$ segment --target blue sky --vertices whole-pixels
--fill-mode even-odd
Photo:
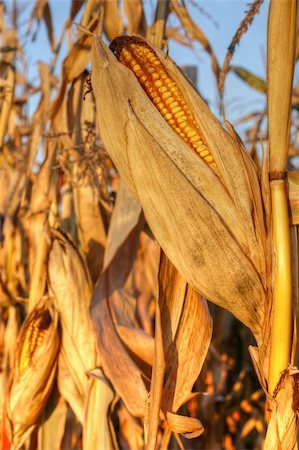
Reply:
[[[208,38],[218,59],[219,64],[222,65],[229,44],[248,7],[248,0],[193,0],[191,3],[187,0],[187,4],[194,20],[198,23]],[[233,59],[232,64],[242,66],[265,79],[266,67],[266,37],[269,0],[265,0],[260,12],[255,18],[251,27],[243,37],[240,44],[237,48]],[[215,79],[212,73],[209,56],[205,53],[200,44],[196,44],[192,51],[178,44],[170,43],[169,54],[179,65],[196,65],[198,73],[198,87],[203,97],[207,99],[212,110],[217,114],[218,110],[218,102]],[[248,87],[233,74],[229,74],[226,81],[225,97],[226,114],[228,119],[233,122],[246,113],[264,108],[265,104],[265,96]],[[37,75],[37,61],[50,62],[52,58],[45,27],[43,21],[39,28],[36,41],[32,43],[28,38],[25,51],[29,58],[29,78],[34,84],[38,84]],[[60,35],[63,26],[69,15],[70,5],[70,0],[50,0],[50,4],[56,38]],[[22,13],[20,20],[24,24],[29,17],[35,2],[28,0],[18,0],[18,4]],[[152,21],[154,12],[155,0],[144,0],[148,22]],[[66,42],[60,54],[59,61],[62,61],[66,51]],[[192,3],[199,5],[205,13],[200,12]],[[176,23],[172,19],[171,24]],[[26,29],[23,25],[23,33]]]

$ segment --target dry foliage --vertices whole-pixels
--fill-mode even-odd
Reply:
[[[299,295],[298,264],[299,176],[291,165],[299,153],[296,143],[297,133],[298,86],[291,86],[297,52],[295,1],[272,0],[269,16],[267,81],[256,76],[247,68],[230,65],[234,50],[261,6],[262,0],[253,1],[234,37],[222,69],[208,37],[189,11],[190,2],[158,0],[153,23],[147,23],[145,3],[140,0],[103,0],[71,1],[69,16],[58,40],[54,34],[51,1],[35,0],[26,33],[36,39],[40,22],[44,21],[52,54],[51,64],[39,63],[39,85],[32,87],[20,67],[27,65],[18,24],[20,13],[17,1],[11,11],[0,1],[0,439],[3,450],[39,449],[133,450],[266,448],[288,450],[296,448],[298,404],[297,308]],[[243,143],[229,121],[221,125],[194,87],[164,49],[169,38],[191,48],[198,41],[211,60],[211,74],[223,95],[224,79],[229,70],[268,98],[268,112],[261,110],[239,118],[238,122],[249,125]],[[68,52],[58,68],[62,41],[68,42]],[[175,16],[178,27],[171,26],[167,18]],[[72,35],[72,21],[81,21]],[[36,106],[33,114],[28,114],[28,104]],[[264,145],[262,159],[258,153],[261,141]],[[38,92],[40,102],[31,101]],[[59,82],[52,75],[60,71]]]

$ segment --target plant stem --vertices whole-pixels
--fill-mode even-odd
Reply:
[[[155,20],[154,24],[148,29],[147,34],[147,39],[151,41],[156,47],[163,48],[163,41],[165,33],[166,22],[169,10],[169,0],[158,0],[156,11]]]
[[[288,206],[288,201],[286,189],[286,182],[280,179],[271,181],[272,222],[273,247],[275,252],[275,260],[276,270],[274,270],[275,278],[273,296],[273,318],[270,345],[269,377],[268,386],[269,392],[273,394],[283,372],[291,362],[291,347],[293,326],[292,309],[292,283],[291,260],[291,251],[290,228]]]

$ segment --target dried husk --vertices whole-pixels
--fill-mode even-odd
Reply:
[[[88,382],[87,372],[96,367],[96,357],[95,340],[89,315],[89,308],[91,296],[91,283],[82,259],[73,245],[61,233],[55,232],[55,236],[49,256],[48,273],[49,284],[54,297],[60,320],[62,333],[60,353],[59,357],[62,361],[62,372],[58,371],[58,386],[64,398],[69,402],[81,423],[84,421],[84,407],[87,396]],[[70,377],[67,383],[64,373],[66,369]],[[74,408],[72,391],[77,392],[74,396]],[[77,396],[79,395],[79,402]]]
[[[186,437],[190,438],[199,436],[204,430],[199,420],[176,414],[181,406],[190,399],[192,388],[199,375],[207,354],[212,334],[212,323],[206,301],[185,281],[162,251],[161,255],[159,275],[159,295],[156,314],[155,358],[154,362],[148,413],[146,420],[146,438],[147,450],[151,450],[155,448],[160,409],[161,408],[171,431],[182,433]]]
[[[44,409],[40,425],[39,426],[37,434],[37,439],[38,443],[37,450],[43,450],[47,449],[56,450],[60,450],[62,447],[62,442],[65,431],[67,411],[67,406],[65,401],[58,391],[57,386],[55,386],[49,399]]]
[[[290,367],[282,375],[276,392],[268,404],[268,408],[271,412],[271,416],[267,431],[266,438],[264,444],[264,450],[275,450],[280,449],[293,450],[297,449],[297,437],[298,403],[298,369]]]
[[[104,373],[110,381],[118,394],[131,414],[136,417],[143,417],[145,413],[145,407],[148,394],[141,371],[130,355],[117,332],[117,324],[131,323],[132,313],[132,304],[127,303],[130,298],[126,298],[124,294],[127,279],[131,271],[138,244],[139,235],[144,223],[144,219],[142,215],[140,206],[132,196],[125,186],[120,186],[108,233],[107,245],[104,257],[104,268],[94,290],[92,303],[91,314],[97,338],[97,347]],[[115,307],[120,300],[123,308],[117,311]],[[124,210],[128,211],[128,214],[123,214]]]
[[[58,315],[54,307],[53,298],[43,298],[36,306],[26,319],[21,329],[17,349],[14,371],[9,389],[6,403],[7,413],[7,429],[10,439],[11,449],[20,449],[27,438],[33,430],[45,406],[52,389],[55,378],[57,365],[57,358],[60,342],[58,326]],[[32,321],[47,311],[52,319],[46,335],[40,347],[37,348],[31,358],[29,366],[21,373],[19,373],[19,360],[25,335]]]
[[[101,370],[98,368],[96,371],[96,376],[94,375],[90,378],[89,382],[87,398],[85,420],[83,432],[83,449],[98,449],[113,450],[117,448],[114,442],[113,436],[113,432],[110,428],[108,418],[108,412],[112,401],[114,397],[114,392]]]
[[[119,407],[117,412],[120,425],[120,439],[119,437],[121,449],[126,448],[137,450],[143,450],[144,448],[143,429],[137,419],[132,416],[128,411],[122,403]]]
[[[91,283],[87,269],[79,253],[70,241],[59,232],[54,232],[55,237],[49,257],[48,278],[50,287],[54,295],[61,324],[62,335],[58,369],[58,387],[63,397],[67,400],[83,427],[85,448],[113,448],[108,420],[108,413],[114,393],[103,374],[100,380],[89,380],[89,372],[95,369],[99,362],[96,350],[96,343],[89,314],[91,295]],[[97,420],[101,422],[101,427],[95,425]]]
[[[260,342],[266,278],[265,255],[265,233],[258,179],[254,166],[237,139],[231,136],[222,128],[203,101],[185,79],[173,62],[157,49],[156,53],[183,92],[188,103],[194,113],[219,169],[222,178],[217,177],[201,159],[197,157],[164,120],[141,88],[135,77],[128,69],[118,62],[102,41],[95,39],[92,49],[92,82],[101,134],[104,143],[121,175],[133,193],[141,203],[147,220],[156,238],[168,257],[187,281],[206,298],[229,310],[252,330],[257,340]]]

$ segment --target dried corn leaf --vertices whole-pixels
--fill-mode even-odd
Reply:
[[[93,38],[88,34],[82,34],[71,48],[68,54],[65,58],[62,65],[62,76],[60,88],[56,97],[50,107],[49,114],[50,118],[54,118],[58,115],[66,93],[67,84],[82,74],[90,60],[90,50]],[[94,31],[96,34],[101,33],[101,22],[96,15],[90,25],[90,31]],[[59,120],[57,120],[57,121],[59,125]]]
[[[77,219],[78,233],[79,237],[80,247],[86,257],[86,260],[92,281],[95,283],[100,274],[102,266],[106,241],[106,234],[99,204],[98,193],[94,186],[90,185],[74,188],[74,195],[75,211]]]
[[[109,277],[109,272],[105,271],[99,279],[94,292],[93,298],[92,317],[96,332],[98,349],[101,363],[104,373],[113,385],[118,395],[121,397],[129,411],[136,417],[142,417],[145,413],[145,405],[147,397],[147,392],[140,371],[127,352],[120,339],[111,318],[108,302],[112,290],[111,285],[111,280]]]
[[[45,298],[39,302],[26,319],[20,332],[13,376],[9,390],[7,402],[7,407],[8,431],[10,435],[11,449],[19,449],[35,427],[40,416],[44,408],[52,389],[56,372],[57,362],[57,355],[60,343],[58,327],[58,315],[53,305],[53,300],[50,298]],[[24,355],[27,336],[31,326],[35,326],[35,322],[46,314],[46,320],[49,321],[46,333],[39,347],[34,348],[34,353]],[[36,336],[33,334],[30,339],[39,339],[39,335]],[[24,356],[30,359],[25,364]]]
[[[74,210],[73,191],[71,183],[64,183],[60,191],[60,207],[61,205],[60,212],[60,227],[62,231],[71,236],[74,241],[77,242],[77,231],[76,224],[74,220]]]
[[[52,22],[52,18],[50,6],[48,2],[48,0],[36,0],[31,16],[29,27],[30,29],[32,26],[33,21],[36,17],[38,24],[43,18],[44,20],[46,25],[48,36],[49,42],[53,51],[55,51],[55,43],[54,32]],[[34,40],[36,36],[36,32],[34,38]]]
[[[67,128],[70,133],[73,145],[77,147],[80,154],[84,153],[82,130],[83,132],[81,117],[83,108],[87,109],[86,108],[86,102],[90,103],[87,96],[83,102],[83,98],[85,89],[86,78],[88,74],[85,69],[80,75],[73,80],[67,94],[67,102],[66,106],[67,110]]]
[[[50,238],[48,224],[49,217],[54,223],[54,217],[50,214],[52,204],[56,199],[56,182],[57,170],[53,170],[53,167],[56,162],[56,144],[52,141],[48,143],[46,158],[35,180],[34,188],[31,192],[30,205],[30,216],[27,224],[30,240],[30,250],[29,259],[31,279],[30,288],[29,310],[33,309],[36,303],[44,293],[47,274],[47,262],[50,245]]]
[[[45,125],[47,118],[47,114],[50,100],[51,88],[51,75],[49,66],[43,63],[39,63],[39,73],[41,85],[41,97],[32,119],[33,128],[30,141],[27,172],[30,173],[34,164],[37,153],[40,147],[39,146],[41,139],[41,134],[43,133]]]
[[[84,9],[83,16],[81,21],[81,25],[85,27],[87,27],[90,23],[91,22],[93,17],[99,9],[100,4],[102,8],[103,4],[102,6],[102,0],[87,0],[86,5]],[[100,23],[102,20],[102,18],[99,18]]]
[[[179,28],[175,27],[167,27],[165,32],[165,36],[170,39],[172,39],[178,43],[187,47],[192,48],[191,39],[190,39],[184,34],[179,31]]]
[[[73,21],[77,14],[80,10],[82,7],[84,3],[84,0],[72,0],[71,4],[70,15],[70,21]]]
[[[16,167],[15,168],[5,161],[3,154],[0,160],[1,165],[0,170],[0,214],[7,217],[14,217],[19,207],[21,201],[21,197],[26,183],[26,177],[24,173]]]
[[[129,34],[143,34],[145,27],[145,18],[143,9],[143,5],[141,0],[123,0],[123,6],[124,10],[128,23],[126,28]]]
[[[230,70],[231,70],[241,79],[251,87],[255,89],[260,92],[265,94],[267,91],[266,81],[251,72],[246,69],[242,67],[234,66],[230,66]]]
[[[107,37],[110,41],[118,35],[123,32],[123,19],[120,12],[119,7],[119,0],[110,0],[105,2],[104,21],[104,31]]]
[[[90,137],[90,131],[89,124],[94,124],[94,106],[90,96],[86,98],[82,101],[86,81],[87,73],[83,71],[83,74],[74,81],[69,93],[68,110],[68,125],[73,134],[73,145],[79,149],[81,160],[75,162],[72,166],[73,177],[79,182],[73,188],[74,209],[75,209],[79,247],[86,260],[93,283],[99,276],[101,271],[106,240],[106,233],[100,207],[98,195],[97,182],[95,173],[89,174],[85,174],[81,167],[84,165],[84,159],[90,158],[94,151]]]
[[[217,79],[218,79],[220,71],[216,56],[206,36],[199,26],[194,22],[189,13],[185,4],[181,3],[177,0],[171,0],[171,4],[174,11],[181,23],[183,27],[187,32],[190,39],[195,39],[199,41],[207,53],[210,55],[212,66],[213,71]]]
[[[249,158],[236,140],[230,137],[220,126],[199,97],[170,60],[164,58],[162,53],[155,49],[158,56],[182,90],[199,123],[205,138],[214,154],[214,158],[223,178],[224,187],[221,180],[189,148],[172,130],[148,98],[131,72],[117,61],[100,40],[94,42],[92,54],[92,82],[102,138],[120,173],[133,193],[141,202],[148,222],[156,238],[169,258],[188,282],[208,299],[228,309],[249,327],[259,341],[263,312],[264,290],[260,277],[265,280],[266,274],[264,255],[264,224],[252,219],[252,207],[258,218],[262,216],[260,197],[251,198],[258,193],[258,180],[251,163],[245,165],[244,161]],[[247,178],[247,166],[251,170]],[[113,125],[113,139],[110,131]]]
[[[124,343],[136,356],[146,363],[151,366],[153,365],[154,355],[154,341],[153,337],[144,332],[141,328],[131,327],[116,324],[116,328],[119,335],[121,339]]]
[[[3,90],[4,96],[1,95],[0,102],[1,115],[0,116],[0,150],[3,147],[4,139],[10,120],[10,115],[13,110],[12,108],[14,97],[15,86],[16,80],[16,71],[14,65],[15,56],[15,52],[8,52],[2,56],[1,66],[5,66],[4,72],[7,86]],[[16,30],[12,29],[5,29],[5,25],[1,33],[2,40],[2,44],[5,46],[17,47],[17,43]],[[1,75],[4,76],[3,71],[2,71]]]
[[[168,424],[170,428],[174,433],[178,433],[182,434],[185,438],[191,439],[199,436],[205,431],[201,423],[198,419],[194,418],[181,416],[168,412],[167,417]]]
[[[160,255],[160,248],[156,241],[149,237],[146,233],[142,232],[140,236],[139,245],[134,263],[133,271],[134,285],[134,290],[139,293],[136,305],[136,315],[144,330],[148,335],[153,336],[153,317],[154,313],[151,307],[154,303],[157,297],[158,283],[158,275]]]

